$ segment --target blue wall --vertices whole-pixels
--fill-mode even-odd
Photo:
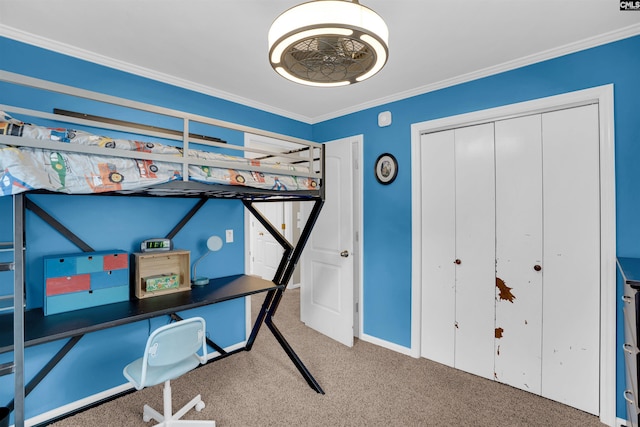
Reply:
[[[628,39],[448,88],[358,112],[311,126],[296,121],[70,58],[9,40],[0,38],[0,49],[3,53],[1,68],[11,71],[98,91],[108,90],[111,94],[192,112],[272,131],[322,142],[358,134],[364,134],[364,268],[363,333],[409,348],[411,335],[411,225],[410,126],[415,123],[549,96],[606,84],[614,83],[615,108],[617,251],[618,256],[640,257],[640,222],[634,217],[640,209],[640,175],[637,164],[640,157],[640,36]],[[395,182],[388,186],[379,185],[372,174],[375,159],[383,152],[391,152],[399,161],[399,173]],[[625,417],[624,402],[621,397],[624,380],[623,356],[619,351],[618,358],[617,416]],[[382,129],[377,126],[377,113],[388,110],[393,113],[393,124]],[[149,212],[144,201],[140,207],[120,209],[130,215],[138,209]],[[241,144],[239,135],[229,135],[230,142]],[[77,219],[82,224],[91,224],[91,219]],[[0,85],[0,102],[9,102],[4,97]],[[43,410],[28,408],[32,415]],[[622,338],[622,326],[618,326],[618,336]],[[27,102],[40,103],[39,98]],[[237,233],[236,242],[243,241]],[[12,62],[6,58],[20,58]],[[241,232],[238,224],[236,233]]]
[[[637,217],[640,210],[640,62],[640,36],[631,38],[529,66],[348,115],[314,125],[313,140],[321,142],[364,133],[364,268],[363,333],[409,348],[411,336],[411,249],[412,241],[411,216],[411,124],[564,93],[612,83],[614,88],[616,166],[617,256],[640,257],[640,222]],[[373,173],[375,159],[383,152],[391,152],[399,162],[399,175],[392,185],[384,186],[377,183]],[[622,394],[624,382],[624,356],[619,349],[617,361],[617,416],[626,417]],[[377,126],[377,113],[389,110],[393,115],[392,125],[384,129]],[[619,306],[617,337],[622,342],[623,333]],[[621,284],[617,293],[621,296]]]

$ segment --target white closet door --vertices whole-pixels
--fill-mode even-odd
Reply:
[[[454,130],[422,135],[421,146],[422,236],[422,328],[421,353],[423,357],[454,367],[455,287],[455,177]]]
[[[599,313],[600,281],[599,154],[598,106],[592,105],[542,114],[543,154],[544,257],[543,262],[544,285],[543,312],[542,395],[593,414],[599,414]]]
[[[495,194],[494,171],[494,124],[490,123],[455,130],[455,157],[456,161],[455,180],[456,231],[455,235],[456,257],[459,262],[456,266],[456,292],[455,367],[468,372],[488,378],[494,378],[494,351],[495,261]]]
[[[496,192],[496,293],[495,376],[496,380],[540,395],[541,385],[542,297],[543,292],[542,271],[542,157],[541,115],[535,115],[495,122]]]

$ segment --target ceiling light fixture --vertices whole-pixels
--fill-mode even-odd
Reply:
[[[374,11],[359,4],[357,0],[317,0],[298,5],[282,13],[273,23],[268,33],[269,57],[272,67],[282,76],[295,82],[306,85],[327,87],[347,85],[365,80],[380,71],[387,61],[388,55],[388,29],[383,19]]]

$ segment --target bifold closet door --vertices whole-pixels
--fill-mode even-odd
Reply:
[[[430,359],[529,391],[593,414],[599,414],[600,372],[600,200],[598,106],[594,104],[423,135],[421,139],[422,193],[422,355]]]
[[[495,122],[496,200],[496,290],[495,359],[495,380],[538,394],[541,392],[542,310],[543,283],[542,242],[542,149],[541,118],[540,114]]]
[[[495,282],[495,185],[494,162],[494,127],[493,123],[455,129],[455,218],[456,222],[455,239],[456,256],[455,263],[456,314],[455,331],[455,367],[462,370],[487,378],[494,378],[494,368]]]
[[[493,359],[495,292],[495,200],[493,123],[423,135],[421,139],[422,191],[422,257],[423,261],[422,326],[422,355],[430,359],[487,378],[493,378]]]
[[[421,148],[422,250],[422,271],[423,276],[422,293],[422,329],[421,352],[422,356],[434,361],[454,367],[455,329],[455,237],[455,141],[454,130],[421,135]]]
[[[544,222],[543,267],[544,286],[543,305],[542,395],[593,414],[599,414],[600,260],[600,203],[598,106],[594,104],[542,114]]]

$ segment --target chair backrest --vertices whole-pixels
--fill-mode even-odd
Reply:
[[[149,336],[145,351],[143,364],[150,366],[162,366],[175,364],[194,355],[198,356],[201,363],[205,363],[207,357],[206,334],[206,325],[204,319],[200,317],[194,317],[168,324],[157,329]],[[196,354],[201,350],[202,355]]]

